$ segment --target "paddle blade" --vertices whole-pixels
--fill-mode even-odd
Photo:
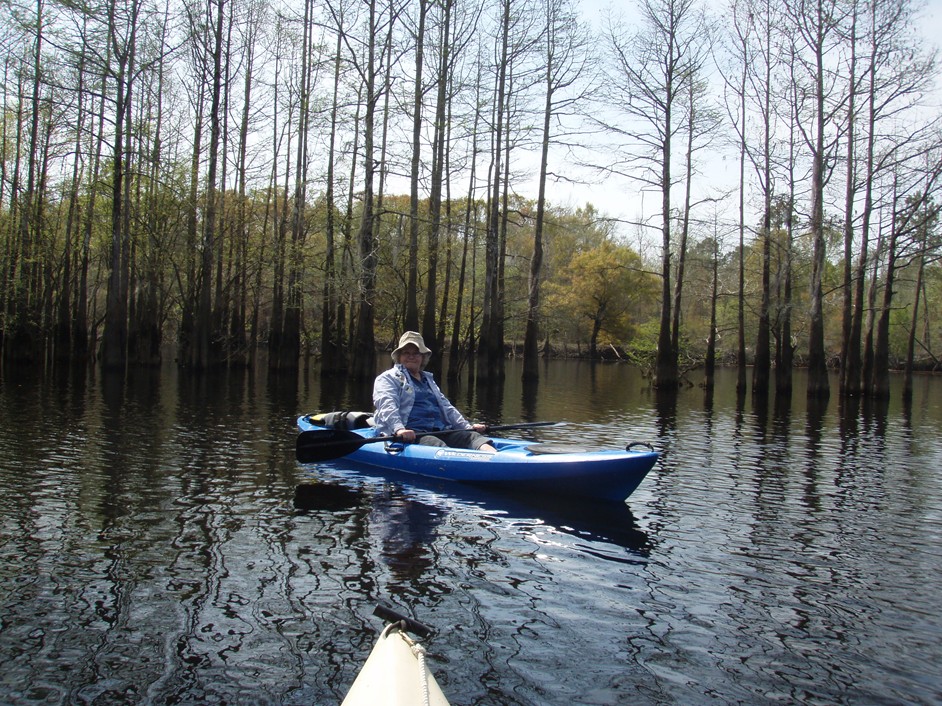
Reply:
[[[306,463],[329,460],[339,458],[353,452],[362,445],[371,441],[351,431],[335,429],[318,429],[299,432],[296,442],[296,457],[299,462]]]

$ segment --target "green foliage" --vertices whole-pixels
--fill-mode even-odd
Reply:
[[[645,271],[640,256],[625,246],[607,239],[593,246],[577,251],[560,273],[558,278],[547,285],[547,307],[552,309],[561,327],[567,321],[566,328],[577,341],[587,342],[593,355],[599,346],[616,346],[633,337],[635,327],[641,322],[636,318],[637,313],[645,310],[649,299],[657,296],[657,281]]]
[[[636,335],[624,345],[624,353],[628,361],[640,368],[648,374],[653,374],[656,362],[657,352],[657,345],[659,330],[659,322],[655,320],[650,320],[637,327]]]
[[[182,330],[201,276],[211,281],[213,342],[244,349],[246,336],[278,346],[276,331],[286,318],[285,301],[302,307],[289,313],[306,350],[316,352],[329,288],[346,344],[364,294],[357,230],[363,205],[363,68],[347,49],[368,37],[363,15],[351,16],[345,30],[353,41],[335,57],[333,43],[303,45],[305,30],[264,6],[247,8],[226,52],[226,139],[221,141],[216,230],[204,237],[209,139],[212,101],[198,88],[210,85],[212,68],[199,28],[165,22],[163,6],[144,2],[135,18],[99,16],[76,4],[47,9],[41,56],[33,56],[35,30],[7,20],[11,52],[0,146],[7,181],[0,205],[0,267],[5,274],[0,303],[0,334],[30,327],[51,341],[53,328],[85,311],[79,337],[100,341],[111,272],[120,269],[130,324],[159,329],[168,343]],[[536,86],[521,88],[507,122],[507,145],[490,145],[469,131],[479,120],[472,94],[489,87],[464,78],[456,74],[449,118],[446,200],[438,239],[435,311],[447,331],[460,314],[463,340],[480,328],[483,303],[489,149],[504,149],[513,168],[501,224],[500,303],[507,343],[524,339],[536,223],[536,202],[515,192],[526,178],[518,167],[531,153]],[[631,248],[621,238],[626,230],[592,207],[564,208],[548,203],[543,224],[540,327],[555,350],[597,353],[614,348],[646,368],[654,361],[661,305],[659,245],[642,238]],[[763,237],[753,222],[740,245],[737,219],[706,224],[702,200],[693,207],[680,308],[680,355],[685,362],[701,358],[709,336],[715,265],[719,358],[736,353],[741,306],[747,346],[755,340],[762,293]],[[392,340],[404,326],[410,257],[418,264],[418,301],[421,311],[430,292],[429,203],[420,198],[417,250],[409,242],[410,198],[390,185],[406,171],[400,157],[412,151],[407,83],[388,73],[389,59],[374,64],[392,109],[372,126],[383,127],[383,203],[376,203],[374,321],[377,342]],[[893,176],[904,188],[899,209],[886,192],[876,194],[880,213],[894,212],[902,233],[891,316],[890,347],[897,359],[905,353],[914,299],[915,257],[921,248],[928,254],[917,333],[923,354],[931,359],[942,343],[933,315],[942,296],[942,272],[932,260],[940,247],[937,208],[910,183],[918,172],[901,158]],[[807,226],[807,189],[799,184],[797,205],[775,198],[771,221],[771,317],[774,328],[789,313],[796,346],[805,347],[811,247]],[[823,278],[826,346],[832,356],[840,350],[844,281],[840,178],[829,181],[825,233],[829,256]],[[128,121],[115,116],[119,50],[108,42],[134,34],[140,54],[126,91],[132,102]],[[887,253],[879,250],[874,218],[867,286],[881,294]],[[430,91],[425,109],[420,189],[428,189],[433,131]],[[115,125],[122,126],[126,185],[120,205],[114,203]],[[382,40],[408,54],[412,41],[405,24],[383,21],[394,34]],[[456,47],[463,70],[492,77],[492,67]],[[625,153],[625,164],[601,164],[616,177],[635,177],[638,154]],[[122,205],[121,256],[114,260],[112,209]],[[328,212],[324,182],[328,165],[334,168],[335,201]],[[296,171],[303,162],[305,203],[294,204]],[[303,96],[304,67],[336,67],[339,72],[319,71]],[[328,264],[328,215],[333,219],[333,263]],[[498,37],[485,12],[481,17],[483,36]],[[248,193],[239,194],[239,168],[245,167]],[[211,249],[212,273],[201,272],[206,248]],[[467,184],[471,156],[476,160],[476,183]],[[465,189],[474,188],[467,228]],[[40,76],[34,103],[28,78]],[[589,106],[570,104],[572,119]],[[807,154],[797,154],[794,167],[803,168]],[[246,125],[233,119],[246,107]],[[299,143],[308,146],[302,161],[296,152]],[[791,277],[790,299],[785,296],[786,273]],[[740,255],[745,276],[740,297]],[[627,126],[612,123],[609,136]],[[247,145],[246,164],[237,150]],[[566,165],[552,164],[558,176]]]

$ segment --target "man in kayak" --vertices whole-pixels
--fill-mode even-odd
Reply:
[[[482,424],[471,424],[447,399],[436,384],[432,374],[424,370],[432,354],[419,332],[407,331],[401,335],[397,348],[390,353],[395,365],[379,375],[374,382],[373,399],[375,410],[373,418],[374,425],[381,434],[398,436],[405,443],[416,441],[416,433],[454,430],[447,434],[419,437],[418,442],[425,445],[458,447],[490,452],[497,452],[491,442],[480,433],[487,428]]]

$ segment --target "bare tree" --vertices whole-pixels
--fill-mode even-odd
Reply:
[[[942,192],[942,164],[939,160],[941,142],[933,136],[928,145],[922,141],[916,142],[907,160],[898,162],[898,173],[894,173],[885,266],[883,274],[883,299],[878,311],[874,341],[873,364],[866,392],[872,397],[885,400],[890,393],[889,366],[890,345],[889,340],[890,317],[896,292],[896,283],[899,271],[912,259],[920,257],[926,232],[938,219],[939,209],[937,198]],[[910,160],[928,165],[922,170],[913,169],[914,164],[905,164]]]
[[[498,51],[494,106],[495,114],[493,122],[491,184],[485,243],[485,269],[484,292],[477,372],[480,379],[496,378],[503,375],[503,341],[501,320],[500,261],[501,186],[503,175],[501,165],[505,134],[505,118],[508,77],[508,62],[510,54],[511,0],[502,0],[500,28],[497,37]]]
[[[929,237],[939,221],[939,206],[931,199],[925,203],[926,211],[925,218],[917,219],[916,227],[915,244],[917,250],[915,255],[917,271],[913,288],[913,299],[904,370],[904,381],[902,393],[904,399],[911,399],[913,392],[913,375],[915,364],[915,352],[917,337],[917,332],[920,316],[920,309],[924,296],[924,277],[926,264],[930,257],[930,243],[933,239]]]
[[[428,0],[418,0],[418,15],[416,28],[413,37],[415,48],[415,65],[412,125],[412,135],[410,177],[409,259],[408,285],[406,291],[406,312],[404,325],[407,330],[419,330],[418,293],[419,202],[419,183],[421,159],[422,133],[422,112],[426,88],[423,83],[425,36],[426,32],[425,27],[429,4]]]
[[[115,107],[114,118],[113,157],[110,272],[108,283],[102,355],[102,363],[105,368],[122,369],[127,364],[128,298],[130,262],[130,243],[127,222],[129,204],[127,198],[126,169],[128,156],[126,140],[131,108],[131,98],[134,85],[135,56],[141,6],[137,0],[133,0],[129,6],[119,8],[116,0],[112,0],[108,9],[108,34],[112,51]]]
[[[603,128],[622,143],[622,161],[608,166],[608,171],[627,175],[658,191],[661,204],[660,215],[662,295],[655,375],[655,386],[665,389],[675,388],[680,381],[676,355],[672,348],[672,293],[671,278],[673,251],[671,238],[673,170],[675,137],[685,128],[682,100],[703,68],[704,17],[692,0],[640,0],[641,28],[629,34],[616,22],[609,23],[608,42],[614,66],[613,79],[610,84],[612,102],[621,118],[603,120]]]
[[[355,317],[355,332],[352,349],[351,376],[355,379],[364,380],[375,376],[374,302],[376,281],[376,252],[374,222],[374,180],[377,170],[374,145],[375,129],[375,108],[379,98],[376,56],[377,34],[380,28],[380,19],[375,0],[369,0],[366,45],[366,54],[358,70],[364,85],[363,150],[363,188],[361,214],[357,239],[359,255],[359,288]]]
[[[262,27],[267,17],[266,8],[260,3],[252,3],[248,8],[244,29],[244,78],[238,149],[236,160],[238,203],[236,222],[236,240],[233,289],[234,295],[229,326],[230,358],[234,364],[247,365],[251,362],[246,330],[247,318],[249,269],[248,178],[248,147],[252,112],[251,108],[254,88],[257,80],[255,75],[257,54],[263,35]]]
[[[590,86],[584,82],[581,88],[576,88],[577,83],[585,80],[590,60],[591,39],[577,21],[573,6],[566,0],[546,0],[544,7],[546,25],[543,38],[544,62],[544,102],[536,217],[534,227],[534,246],[530,263],[524,345],[523,379],[534,380],[539,378],[538,354],[540,314],[540,295],[543,258],[543,235],[546,212],[546,190],[549,162],[549,149],[554,137],[552,124],[561,122],[566,112],[584,100]]]
[[[738,234],[737,281],[738,285],[737,308],[737,393],[744,395],[747,383],[746,370],[747,366],[745,320],[745,285],[746,177],[746,168],[749,145],[748,138],[748,93],[750,69],[755,52],[754,43],[755,23],[751,4],[747,1],[732,0],[729,13],[731,20],[729,27],[730,44],[727,54],[733,58],[735,69],[729,76],[724,76],[726,104],[730,122],[737,134],[738,174]]]
[[[854,213],[858,164],[856,158],[857,101],[859,88],[857,83],[858,3],[853,3],[850,10],[851,20],[848,37],[850,55],[848,61],[848,88],[846,134],[846,162],[844,216],[844,247],[843,270],[844,281],[842,309],[842,342],[840,364],[840,389],[842,393],[848,391],[858,383],[850,383],[849,377],[857,377],[856,373],[849,373],[848,358],[851,354],[849,348],[851,336],[853,312],[853,286],[852,282],[854,227]]]
[[[194,323],[195,339],[189,362],[194,369],[205,369],[214,363],[212,305],[212,273],[217,234],[217,180],[220,157],[221,123],[221,110],[223,86],[223,32],[225,21],[225,0],[210,0],[206,18],[211,21],[212,37],[207,48],[211,62],[210,79],[210,107],[209,111],[210,133],[207,180],[206,209],[202,231],[196,290],[196,314]],[[214,9],[215,17],[211,16]]]
[[[781,20],[770,0],[749,0],[732,2],[732,11],[735,53],[739,68],[737,96],[741,113],[735,123],[740,141],[740,274],[738,388],[741,392],[745,387],[744,266],[745,245],[742,237],[745,229],[744,196],[744,162],[749,162],[757,182],[762,204],[758,236],[761,241],[761,270],[760,297],[753,367],[753,394],[766,395],[769,387],[771,367],[771,339],[772,317],[771,307],[772,205],[775,192],[773,166],[774,156],[773,133],[776,116],[773,95],[776,63],[776,27]],[[754,130],[747,125],[747,114],[753,118]]]
[[[143,231],[136,238],[137,299],[135,303],[136,312],[129,316],[128,356],[131,363],[154,366],[159,365],[162,359],[163,330],[161,325],[167,290],[162,253],[171,240],[166,226],[167,212],[164,202],[168,189],[162,187],[162,176],[166,167],[164,163],[163,146],[166,124],[164,117],[164,101],[167,96],[164,87],[167,65],[170,5],[169,0],[165,5],[163,15],[154,17],[153,30],[157,43],[149,50],[157,57],[143,57],[152,63],[156,81],[143,83],[140,109],[147,114],[138,123],[154,126],[152,130],[142,130],[138,138],[143,144],[137,149],[141,162],[137,184],[144,187],[143,195],[133,200],[139,205],[134,219]]]
[[[339,211],[336,194],[336,165],[340,157],[340,148],[338,144],[341,115],[341,85],[344,67],[343,52],[347,18],[344,3],[328,4],[336,40],[333,59],[333,76],[329,120],[329,137],[327,149],[325,204],[325,241],[323,294],[321,304],[321,344],[322,362],[320,370],[321,377],[328,378],[347,371],[348,363],[344,341],[344,312],[342,296],[343,254],[341,235],[349,232],[348,218],[338,226],[336,215]],[[350,173],[355,173],[355,161]]]
[[[798,108],[797,84],[794,78],[796,63],[794,45],[787,42],[783,62],[787,68],[788,76],[785,103],[787,114],[787,158],[785,162],[785,177],[787,196],[778,199],[773,211],[773,221],[783,232],[783,243],[778,277],[782,282],[782,286],[775,327],[777,334],[775,377],[775,390],[780,399],[790,399],[793,388],[793,364],[795,347],[792,340],[793,298],[793,251],[795,222],[796,182],[797,121],[790,118]]]
[[[474,195],[477,171],[477,160],[479,133],[482,111],[481,93],[483,86],[481,75],[483,68],[483,62],[478,60],[472,125],[469,143],[469,176],[462,229],[462,252],[459,270],[455,310],[450,346],[450,357],[447,375],[450,380],[458,380],[468,349],[462,345],[462,325],[465,302],[465,289],[468,278],[468,259],[469,249],[473,249],[476,241],[475,225],[477,220],[476,213],[477,204]],[[473,335],[474,326],[473,321],[468,327],[469,333]],[[468,298],[473,306],[473,297]]]
[[[445,351],[454,269],[453,254],[456,247],[454,203],[451,194],[454,164],[463,161],[452,156],[456,132],[463,132],[468,117],[477,126],[481,112],[476,104],[467,116],[457,103],[466,84],[462,65],[469,57],[468,47],[475,35],[484,5],[471,6],[468,11],[462,12],[462,6],[452,0],[447,0],[442,9],[446,17],[442,24],[438,66],[435,135],[433,140],[435,159],[433,164],[430,203],[431,228],[430,235],[430,250],[436,250],[444,218],[446,239],[445,275],[435,338],[435,350]],[[433,314],[429,309],[435,302],[427,300],[424,326],[430,332]],[[471,193],[468,198],[473,198],[475,155],[471,153]],[[431,362],[436,366],[435,374],[441,374],[442,361],[439,357]],[[469,62],[469,65],[480,71],[480,62]],[[465,263],[466,248],[462,246],[462,258]],[[460,305],[456,305],[456,317],[460,317]],[[433,256],[437,259],[437,253],[430,253],[430,261]],[[461,245],[465,246],[469,243],[465,238]],[[472,143],[476,142],[476,137],[472,136]],[[457,297],[461,298],[460,288]]]
[[[311,124],[313,86],[320,63],[316,52],[313,0],[305,0],[301,52],[301,72],[299,78],[299,104],[297,132],[296,160],[294,173],[295,179],[292,202],[291,235],[287,293],[281,345],[278,350],[270,352],[270,357],[278,360],[278,368],[291,369],[298,367],[301,348],[301,320],[304,300],[302,283],[305,266],[303,251],[307,233],[306,215],[309,156],[309,135]]]
[[[877,188],[883,174],[894,168],[898,147],[909,140],[896,129],[884,129],[882,125],[895,123],[921,101],[928,92],[936,66],[935,54],[914,51],[908,38],[915,20],[912,4],[907,1],[876,0],[865,5],[866,18],[860,31],[866,54],[860,60],[862,110],[853,112],[854,137],[854,168],[859,177],[854,183],[854,208],[860,208],[854,219],[857,257],[852,276],[853,298],[849,324],[845,330],[846,337],[842,344],[841,392],[850,396],[863,392],[872,376],[872,337],[864,342],[864,315],[869,309],[868,332],[872,329],[872,309],[867,288],[868,275],[877,265],[871,253],[871,232],[874,212],[878,205]]]
[[[826,398],[830,391],[825,341],[823,285],[827,245],[824,209],[825,191],[836,161],[835,151],[838,143],[838,116],[843,107],[843,93],[839,91],[834,75],[825,64],[832,61],[831,50],[840,51],[842,47],[839,29],[845,18],[842,7],[837,0],[801,0],[788,7],[788,14],[794,28],[800,74],[796,77],[800,87],[799,95],[798,126],[811,160],[811,199],[809,223],[813,247],[809,302],[808,398]]]
[[[693,180],[697,171],[696,155],[710,145],[719,125],[719,119],[716,111],[711,108],[706,98],[708,85],[705,81],[692,78],[686,88],[685,117],[684,121],[686,142],[683,160],[683,203],[680,213],[676,252],[676,263],[672,304],[671,349],[674,360],[674,367],[679,370],[679,358],[681,346],[681,317],[687,253],[693,209],[696,205],[693,201]]]
[[[436,350],[429,369],[435,374],[440,374],[442,367],[442,349],[437,343],[436,310],[438,299],[439,246],[442,217],[442,194],[445,169],[445,158],[447,134],[446,119],[450,102],[448,77],[453,68],[452,53],[452,17],[455,3],[451,0],[443,0],[441,7],[442,15],[438,35],[438,47],[439,55],[435,79],[436,93],[432,149],[431,182],[429,200],[429,218],[427,254],[428,262],[428,273],[422,323],[422,333],[425,340],[436,342]]]

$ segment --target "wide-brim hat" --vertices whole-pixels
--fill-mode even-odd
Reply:
[[[431,356],[432,352],[425,344],[421,334],[414,331],[406,331],[401,336],[399,340],[398,345],[391,353],[391,357],[397,364],[399,361],[399,356],[403,348],[410,344],[415,345],[426,360]]]

